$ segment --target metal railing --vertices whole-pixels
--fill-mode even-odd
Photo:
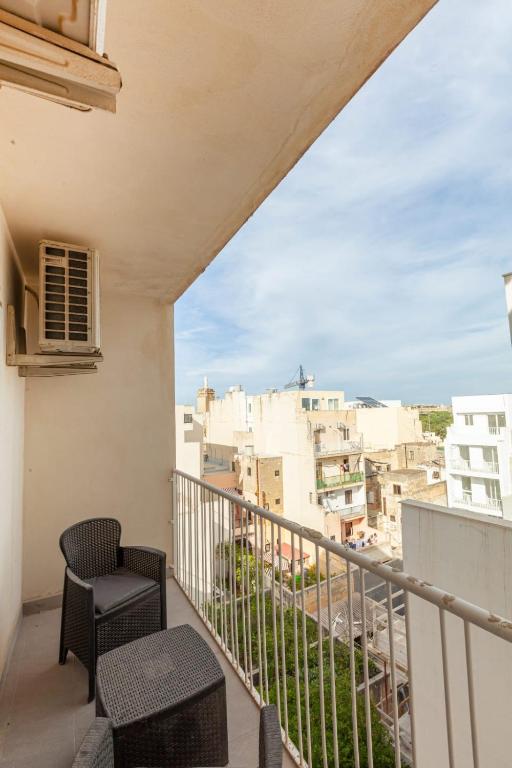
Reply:
[[[488,497],[483,501],[478,501],[474,499],[470,493],[464,493],[461,498],[457,498],[454,500],[454,504],[461,504],[477,508],[502,511],[503,507],[502,499]]]
[[[457,470],[461,470],[467,472],[477,472],[487,474],[499,474],[499,465],[495,462],[482,461],[478,464],[458,457],[454,458],[449,459],[449,467]]]
[[[317,478],[316,483],[317,490],[330,489],[334,487],[338,487],[364,482],[364,472],[348,472],[341,475],[331,476],[332,477]]]
[[[279,713],[285,746],[299,766],[338,768],[349,765],[359,768],[417,765],[413,655],[411,651],[411,602],[430,605],[437,609],[445,712],[447,747],[446,765],[455,768],[453,747],[454,731],[447,646],[446,614],[457,617],[463,629],[462,649],[458,655],[464,660],[473,768],[485,768],[486,762],[480,763],[473,672],[472,637],[477,628],[512,643],[512,623],[414,577],[328,539],[320,533],[301,526],[176,470],[173,474],[173,537],[175,578],[257,703],[275,702]],[[253,536],[235,534],[236,507],[250,511],[254,527]],[[291,572],[285,572],[283,560],[291,556]],[[304,570],[305,561],[315,566]]]
[[[324,443],[315,443],[314,448],[315,454],[327,456],[336,455],[341,455],[345,453],[357,452],[361,452],[363,449],[362,439],[358,441],[341,441],[337,447],[328,446]]]

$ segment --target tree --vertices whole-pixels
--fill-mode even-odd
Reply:
[[[333,736],[334,710],[336,715],[338,742],[339,768],[353,768],[352,696],[350,674],[350,656],[348,647],[336,639],[333,644],[335,699],[335,711],[331,705],[331,676],[329,639],[322,633],[321,646],[318,624],[308,616],[305,621],[306,644],[303,643],[303,616],[299,608],[280,606],[277,589],[273,602],[268,590],[263,594],[261,573],[255,573],[255,584],[249,595],[238,599],[232,616],[230,601],[226,604],[225,623],[228,646],[248,674],[259,669],[259,692],[265,697],[265,676],[268,681],[268,702],[277,704],[279,699],[281,720],[284,724],[284,703],[286,699],[289,735],[295,745],[299,744],[299,710],[301,715],[301,732],[305,755],[307,742],[305,688],[305,675],[307,670],[309,689],[309,707],[311,731],[312,761],[314,766],[322,766],[322,726],[320,710],[320,669],[323,673],[326,744],[328,764],[334,766],[334,741]],[[375,704],[371,703],[371,713],[374,768],[394,768],[394,750],[388,732],[380,720]],[[367,752],[364,696],[357,693],[358,736],[361,768],[367,767]],[[363,658],[360,649],[355,650],[356,687],[363,683]],[[369,660],[369,677],[378,674],[378,667]],[[274,640],[274,612],[277,640],[277,655]],[[300,708],[297,701],[297,681],[300,689]],[[297,659],[295,653],[295,635],[297,639]],[[244,645],[244,635],[248,642]]]
[[[435,411],[428,413],[420,414],[420,419],[422,423],[422,427],[424,432],[426,431],[433,432],[444,440],[446,436],[447,429],[453,422],[453,416],[451,411]]]

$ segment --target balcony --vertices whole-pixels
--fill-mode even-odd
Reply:
[[[347,473],[343,474],[321,479],[317,478],[316,485],[317,490],[324,490],[358,484],[364,482],[364,473],[360,472]]]
[[[412,673],[423,664],[413,647],[423,633],[417,625],[412,633],[410,621],[422,609],[435,618],[441,642],[429,647],[435,658],[435,672],[443,682],[435,705],[446,710],[443,731],[435,738],[447,752],[439,765],[453,765],[454,730],[451,699],[454,668],[449,660],[456,656],[465,667],[466,684],[457,689],[457,704],[470,713],[465,743],[472,746],[475,766],[479,765],[479,739],[484,737],[475,714],[477,678],[473,676],[473,665],[480,663],[472,648],[478,648],[483,633],[509,651],[512,640],[511,623],[401,571],[397,563],[385,566],[358,552],[349,550],[313,531],[246,502],[241,503],[252,513],[255,529],[255,546],[239,545],[235,542],[233,502],[225,493],[176,470],[174,485],[174,527],[175,571],[177,581],[256,702],[274,702],[280,713],[284,744],[296,765],[313,767],[342,765],[383,766],[429,765],[427,753],[418,755],[416,740],[415,702],[431,701],[432,691],[411,686]],[[274,547],[277,540],[289,542],[302,558],[309,551],[316,568],[303,570],[293,560],[288,573],[277,557],[267,557],[265,541]],[[493,667],[493,683],[499,684],[500,669]],[[186,492],[191,483],[197,487],[197,493]]]
[[[226,492],[175,471],[173,520],[175,576],[167,581],[169,626],[188,623],[201,633],[215,653],[226,675],[230,765],[257,765],[258,706],[270,700],[278,705],[286,750],[283,764],[316,767],[350,764],[366,766],[414,765],[416,749],[415,700],[433,693],[410,685],[416,657],[408,610],[425,606],[439,615],[441,644],[431,649],[443,671],[454,674],[455,667],[448,666],[453,648],[452,624],[459,623],[465,630],[457,633],[457,658],[467,666],[469,685],[463,688],[464,707],[474,713],[478,694],[478,677],[471,677],[482,633],[501,647],[510,648],[510,622],[400,571],[396,563],[386,566],[243,500],[235,502]],[[87,674],[74,657],[62,668],[57,662],[60,609],[42,611],[34,610],[24,617],[9,668],[0,693],[0,765],[4,768],[63,768],[69,765],[94,715],[94,703],[86,704]],[[319,567],[305,573],[293,558],[288,574],[279,556],[269,559],[264,548],[267,538],[273,543],[287,536],[301,558],[310,549]],[[236,507],[241,505],[251,514],[255,533],[254,545],[235,543],[235,523],[248,524],[249,514],[236,521]],[[479,720],[472,716],[467,740],[476,750],[482,733]],[[446,729],[452,739],[449,678],[445,673]]]
[[[448,438],[451,443],[465,445],[478,445],[491,446],[496,445],[498,441],[506,439],[507,433],[507,427],[497,427],[462,425],[455,424],[448,428]]]
[[[448,471],[456,470],[464,474],[471,474],[473,473],[485,475],[499,475],[499,463],[482,461],[478,463],[472,462],[457,457],[448,460]]]
[[[344,455],[352,453],[360,453],[363,449],[362,439],[358,441],[341,441],[338,447],[329,446],[323,443],[318,443],[314,444],[315,456],[335,456]]]
[[[4,768],[69,768],[82,739],[95,715],[95,703],[86,704],[87,676],[85,668],[71,655],[65,667],[57,664],[60,622],[60,609],[55,609],[24,616],[8,672],[0,692],[0,765]],[[174,579],[167,581],[167,597],[169,626],[187,623],[192,625],[204,638],[214,650],[226,676],[230,764],[239,766],[258,765],[258,711],[256,703],[247,693],[244,685],[201,619]],[[285,754],[285,767],[290,768],[294,762]]]
[[[366,516],[366,506],[363,504],[351,504],[349,505],[342,503],[335,504],[336,500],[331,504],[332,500],[328,498],[324,498],[321,506],[324,512],[337,513],[341,519],[349,519]]]
[[[461,497],[454,499],[454,504],[466,507],[491,511],[495,513],[502,512],[503,508],[502,500],[489,497],[482,501],[474,500],[471,493],[463,493]]]

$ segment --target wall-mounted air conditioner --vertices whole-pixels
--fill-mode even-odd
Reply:
[[[39,244],[39,345],[42,352],[95,353],[100,351],[99,263],[99,255],[97,251],[86,247],[44,240]]]
[[[20,6],[20,16],[1,7],[6,4],[0,0],[0,85],[15,88],[67,106],[86,111],[95,108],[116,112],[116,96],[121,87],[121,77],[115,65],[97,51],[101,48],[98,39],[102,37],[103,29],[95,4],[91,6],[89,15],[91,28],[84,38],[89,44],[80,43],[80,35],[74,37],[59,33],[30,20],[29,3]],[[59,4],[47,4],[50,20],[55,16],[55,23],[62,17],[66,20],[68,16],[66,10],[69,3],[61,9]],[[8,8],[19,7],[10,1]]]

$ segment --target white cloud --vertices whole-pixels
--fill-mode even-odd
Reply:
[[[345,388],[350,393],[421,400],[447,400],[452,394],[510,390],[511,361],[501,274],[512,267],[512,235],[508,229],[512,196],[512,113],[509,96],[512,65],[512,6],[503,0],[481,3],[444,0],[395,52],[177,305],[177,399],[190,399],[204,372],[220,391],[232,383],[243,383],[251,392],[286,383],[301,360],[316,375],[319,386]]]

